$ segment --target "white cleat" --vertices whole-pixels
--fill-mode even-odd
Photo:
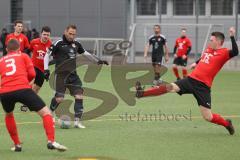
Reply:
[[[84,128],[86,128],[81,122],[77,121],[75,121],[74,124],[74,128],[86,129]]]
[[[51,143],[53,142],[48,142],[47,147],[48,149],[53,150],[59,150],[57,151],[63,152],[67,150],[67,146],[66,148],[65,146],[60,144],[56,142]]]
[[[22,150],[22,149],[21,145],[14,145],[11,149],[11,151],[16,152],[21,152]]]

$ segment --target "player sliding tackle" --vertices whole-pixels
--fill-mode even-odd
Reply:
[[[212,113],[211,108],[211,88],[213,79],[227,61],[233,57],[238,55],[239,51],[234,36],[235,30],[232,26],[229,30],[229,33],[232,45],[231,51],[226,48],[222,48],[224,41],[225,37],[223,33],[219,32],[213,32],[211,35],[209,45],[202,55],[200,59],[190,67],[195,68],[191,74],[187,77],[170,84],[162,84],[158,86],[150,88],[144,91],[142,87],[140,82],[136,82],[136,97],[140,98],[142,97],[163,95],[164,94],[170,92],[178,93],[179,95],[186,94],[193,94],[200,108],[201,113],[203,118],[209,122],[217,124],[225,127],[232,136],[234,133],[234,128],[232,124],[231,120],[227,119],[225,120],[220,114]]]
[[[7,55],[2,57],[0,60],[0,68],[1,82],[0,95],[2,106],[6,114],[5,119],[6,126],[9,133],[14,143],[14,147],[10,150],[18,152],[22,151],[21,143],[19,138],[16,124],[13,113],[15,105],[18,102],[22,103],[27,106],[31,111],[35,111],[39,115],[41,116],[48,141],[47,148],[50,149],[55,149],[59,151],[64,151],[68,149],[65,146],[61,145],[55,141],[55,131],[52,116],[50,111],[43,101],[31,88],[30,82],[34,79],[36,74],[31,60],[28,55],[19,51],[20,47],[18,40],[14,39],[10,39],[7,44]]]

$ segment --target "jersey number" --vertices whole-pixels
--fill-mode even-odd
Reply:
[[[6,71],[6,76],[8,76],[12,75],[16,72],[16,68],[15,61],[14,59],[7,59],[6,61],[5,59],[6,66],[7,68],[11,68],[11,71],[7,72]]]

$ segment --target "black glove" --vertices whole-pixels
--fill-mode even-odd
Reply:
[[[100,60],[97,62],[99,66],[101,64],[109,65],[110,64],[106,61],[104,60]]]
[[[49,80],[50,72],[49,70],[44,70],[44,77],[46,80],[47,82]]]

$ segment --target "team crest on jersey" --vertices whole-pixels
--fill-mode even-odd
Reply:
[[[72,47],[75,48],[76,48],[76,46],[73,42]]]
[[[158,38],[158,41],[161,41],[161,38]]]
[[[19,40],[21,43],[23,41],[21,37]]]

